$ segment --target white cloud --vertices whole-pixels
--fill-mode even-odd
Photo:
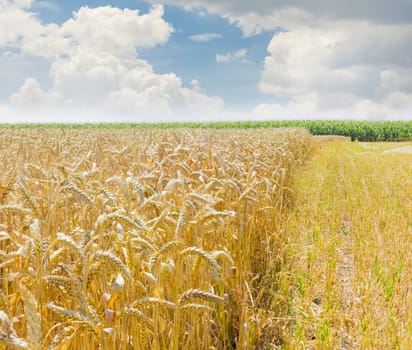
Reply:
[[[56,100],[56,97],[43,91],[40,86],[37,80],[32,78],[28,78],[24,83],[20,89],[18,93],[15,93],[10,96],[10,101],[13,106],[20,107],[26,109],[36,108],[39,106],[45,107],[52,106],[54,101],[52,100]]]
[[[74,13],[73,17],[61,25],[52,24],[44,25],[24,7],[14,8],[6,11],[12,17],[28,20],[29,28],[21,29],[21,23],[15,27],[13,35],[1,36],[3,24],[0,20],[0,47],[13,47],[23,55],[39,56],[51,61],[49,88],[43,88],[41,82],[29,76],[18,91],[10,95],[7,109],[3,106],[0,110],[0,121],[27,121],[27,114],[31,117],[31,121],[130,121],[158,121],[170,119],[209,118],[223,110],[223,102],[220,98],[206,96],[200,92],[198,83],[187,89],[175,74],[155,74],[151,65],[147,61],[136,58],[136,50],[152,47],[166,42],[174,30],[163,18],[163,6],[153,6],[149,13],[141,15],[136,11],[107,7],[92,8],[83,7]]]
[[[269,117],[286,118],[412,118],[412,2],[400,0],[389,2],[382,0],[349,1],[327,0],[313,2],[297,0],[207,0],[163,0],[164,3],[180,5],[190,10],[218,14],[242,29],[245,36],[253,36],[264,30],[278,30],[270,42],[261,75],[260,90],[268,96],[268,103],[257,106],[254,112],[255,118]],[[109,120],[121,115],[123,119],[150,120],[195,118],[210,119],[223,113],[223,99],[203,95],[198,80],[193,80],[187,89],[175,74],[156,74],[149,62],[136,57],[141,48],[150,48],[168,41],[174,29],[163,17],[163,7],[156,5],[146,14],[108,6],[95,8],[82,7],[64,24],[43,24],[32,11],[35,1],[25,0],[0,0],[0,54],[4,56],[8,52],[19,56],[27,65],[33,56],[50,64],[50,81],[33,74],[21,79],[23,73],[19,72],[20,88],[16,88],[6,104],[0,105],[0,118],[29,114],[39,116],[76,115],[83,121],[94,117]],[[216,62],[246,61],[248,51],[242,50],[216,55]],[[190,37],[193,41],[204,42],[222,37],[216,33],[202,33]],[[274,103],[280,99],[286,103]],[[24,72],[31,71],[25,66]]]
[[[30,1],[22,1],[20,2],[0,0],[0,46],[11,46],[20,44],[21,38],[29,34],[32,30],[36,30],[41,26],[34,17],[32,13],[27,12],[26,8],[30,6]]]
[[[412,1],[395,0],[390,2],[382,0],[343,1],[337,0],[323,0],[314,2],[297,0],[260,0],[252,2],[248,0],[165,0],[166,3],[181,5],[189,10],[203,9],[210,13],[217,14],[241,28],[245,36],[253,36],[265,30],[277,30],[281,32],[274,35],[268,47],[268,53],[261,76],[260,87],[261,91],[277,100],[281,98],[290,102],[282,104],[270,103],[257,106],[255,111],[271,117],[311,117],[338,118],[354,116],[365,118],[387,118],[395,115],[399,118],[412,117],[412,102],[409,98],[412,91]],[[218,62],[230,62],[233,58],[233,54],[215,56]]]
[[[328,20],[332,21],[341,20],[357,20],[391,24],[398,23],[407,23],[412,21],[412,2],[403,0],[388,1],[384,0],[367,0],[357,1],[325,0],[313,1],[291,0],[258,0],[254,1],[244,0],[163,0],[162,3],[167,4],[179,5],[188,10],[196,10],[201,9],[228,19],[232,23],[238,25],[246,35],[253,35],[264,30],[282,27],[289,30],[304,23],[323,21]],[[144,0],[149,3],[157,3],[157,0]]]
[[[289,3],[285,0],[278,1],[266,0],[255,1],[245,0],[227,0],[223,1],[217,0],[165,0],[161,3],[168,4],[179,5],[183,7],[187,10],[193,10],[198,14],[203,15],[205,9],[210,13],[215,14],[227,19],[231,23],[240,27],[246,36],[252,36],[260,33],[264,30],[270,30],[282,27],[289,27],[292,25],[300,25],[301,19],[308,19],[311,15],[294,2],[302,3],[299,1],[293,1]],[[157,0],[144,0],[149,3],[157,3]]]
[[[201,88],[200,83],[197,79],[193,79],[190,83],[190,84],[195,91],[201,91]]]
[[[256,110],[265,115],[280,118],[297,116],[304,117],[348,117],[352,115],[365,118],[386,118],[395,115],[399,118],[412,117],[412,103],[409,98],[412,91],[412,2],[401,0],[388,1],[382,0],[344,1],[336,0],[305,1],[297,0],[260,0],[256,1],[242,0],[165,0],[164,3],[179,5],[188,10],[203,11],[219,15],[240,28],[245,36],[257,35],[265,30],[277,30],[269,45],[259,86],[262,92],[273,97],[273,101],[290,101],[282,104],[273,102],[257,106]],[[229,62],[234,58],[234,54],[216,55],[216,62]]]
[[[0,9],[3,11],[8,11],[16,9],[29,9],[33,2],[32,0],[0,0]]]
[[[312,114],[333,114],[339,110],[349,114],[352,107],[354,115],[384,117],[392,113],[401,114],[412,110],[412,102],[402,104],[408,108],[399,109],[391,102],[394,96],[408,96],[412,91],[412,76],[410,48],[412,48],[412,25],[393,25],[375,24],[356,21],[342,21],[331,23],[325,23],[314,28],[307,27],[275,35],[270,42],[260,85],[261,90],[269,95],[289,97],[293,102],[287,106],[296,112],[296,105],[300,103]]]
[[[192,35],[189,37],[192,41],[197,42],[206,42],[214,40],[223,38],[224,37],[220,34],[216,33],[203,33],[201,34]]]
[[[142,15],[136,10],[122,9],[105,6],[106,7],[93,8],[83,7],[74,13],[73,17],[60,26],[55,24],[43,25],[29,12],[21,9],[4,13],[4,22],[0,14],[0,33],[9,33],[2,41],[2,34],[0,34],[0,43],[20,48],[23,53],[54,59],[74,54],[78,47],[87,47],[93,51],[110,52],[117,56],[133,58],[138,48],[149,48],[166,42],[173,31],[173,27],[163,20],[163,6],[153,6],[149,13]]]
[[[154,5],[148,14],[139,15],[139,11],[135,10],[113,8],[109,6],[94,8],[83,7],[75,13],[73,18],[64,23],[61,29],[63,36],[70,36],[78,45],[85,46],[94,50],[109,52],[117,55],[127,53],[132,54],[136,48],[149,48],[166,42],[173,31],[173,29],[162,17],[164,13],[163,7],[159,5]]]
[[[224,55],[218,54],[216,56],[216,62],[219,63],[227,63],[232,61],[241,60],[243,61],[241,62],[247,62],[246,58],[247,54],[247,49],[241,49],[234,52],[225,54]]]
[[[88,50],[79,49],[74,56],[67,60],[60,60],[53,64],[51,71],[54,86],[48,91],[42,90],[38,83],[32,79],[28,79],[19,91],[10,97],[10,105],[24,110],[29,108],[38,112],[37,120],[45,114],[52,116],[64,113],[72,116],[80,114],[84,116],[82,121],[90,121],[96,118],[100,120],[123,121],[129,120],[146,121],[165,121],[171,118],[177,118],[181,120],[193,118],[209,118],[223,110],[223,101],[218,98],[205,96],[194,85],[192,89],[184,88],[180,79],[174,74],[155,74],[151,66],[146,61],[137,59],[126,63],[108,53],[96,53]]]
[[[380,101],[374,101],[367,99],[355,99],[351,105],[345,108],[319,109],[319,105],[317,100],[319,96],[315,93],[301,96],[284,105],[275,103],[271,104],[261,104],[256,107],[252,114],[253,118],[261,120],[268,119],[327,119],[364,120],[410,120],[412,108],[412,94],[397,92],[390,94]]]

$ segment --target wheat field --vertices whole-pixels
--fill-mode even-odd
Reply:
[[[410,291],[412,279],[412,164],[411,143],[358,143],[339,137],[313,137],[303,129],[212,130],[208,129],[39,129],[0,129],[0,349],[360,349],[410,349],[412,345],[412,301]]]
[[[22,130],[2,129],[0,133],[0,349],[237,349],[273,348],[281,344],[290,321],[288,317],[288,300],[278,292],[289,279],[280,273],[288,241],[283,237],[287,211],[293,206],[294,196],[291,187],[294,174],[313,151],[313,139],[304,129],[226,130],[157,130],[153,129],[97,130],[42,129]]]

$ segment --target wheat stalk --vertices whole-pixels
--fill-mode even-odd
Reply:
[[[38,309],[38,305],[37,301],[32,293],[22,284],[19,285],[20,292],[24,305],[25,315],[27,322],[27,335],[29,348],[32,350],[42,349],[43,340],[43,336],[41,328],[41,314]]]

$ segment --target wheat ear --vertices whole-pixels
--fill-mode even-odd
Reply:
[[[198,289],[193,289],[193,288],[186,291],[179,296],[178,300],[179,304],[183,303],[188,300],[193,299],[200,299],[212,302],[219,302],[224,303],[225,299],[210,292],[205,291]]]
[[[22,284],[19,285],[20,292],[22,299],[24,303],[25,314],[27,321],[27,334],[28,342],[30,350],[42,350],[43,337],[41,329],[41,314],[38,309],[38,305],[37,301],[32,293]]]

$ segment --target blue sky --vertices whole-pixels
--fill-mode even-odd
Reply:
[[[383,0],[362,0],[343,4],[336,0],[310,2],[275,0],[216,0],[64,1],[0,0],[0,79],[5,83],[0,86],[0,121],[149,121],[271,119],[412,119],[412,15],[412,6],[401,0],[392,1],[390,6]]]
[[[186,87],[195,79],[199,81],[202,91],[209,95],[214,95],[222,97],[227,105],[233,110],[239,110],[250,109],[257,104],[270,100],[259,89],[260,72],[263,68],[264,60],[267,50],[267,46],[276,30],[267,31],[253,37],[246,37],[240,28],[232,25],[227,20],[215,14],[208,14],[203,11],[185,11],[182,7],[174,5],[165,5],[164,19],[174,27],[175,31],[166,44],[152,48],[144,49],[139,52],[139,57],[149,61],[157,73],[164,74],[175,72],[182,80]],[[142,13],[147,13],[151,5],[143,1],[71,1],[59,2],[48,2],[49,7],[42,3],[35,9],[39,16],[45,23],[62,23],[70,18],[73,12],[84,6],[92,7],[105,6],[114,6],[122,8],[138,9]],[[235,60],[229,64],[216,63],[216,55],[223,55],[246,48],[247,54],[244,59]],[[197,42],[190,39],[192,35],[211,33],[220,35],[221,37],[205,42]]]
[[[140,57],[147,59],[154,67],[157,72],[161,73],[176,72],[182,79],[185,85],[189,85],[193,79],[197,79],[205,93],[222,97],[228,105],[233,109],[249,108],[256,104],[264,101],[266,96],[259,91],[259,74],[262,69],[268,43],[271,39],[271,33],[264,33],[254,38],[245,38],[241,30],[229,24],[228,21],[216,15],[200,15],[194,12],[188,12],[179,7],[173,6],[165,6],[165,19],[174,26],[176,31],[165,45],[152,49],[147,49],[140,52]],[[247,54],[244,59],[235,60],[229,64],[215,62],[217,54],[223,55],[235,52],[246,48]],[[189,37],[204,33],[211,33],[221,35],[221,37],[207,42],[195,42]]]

